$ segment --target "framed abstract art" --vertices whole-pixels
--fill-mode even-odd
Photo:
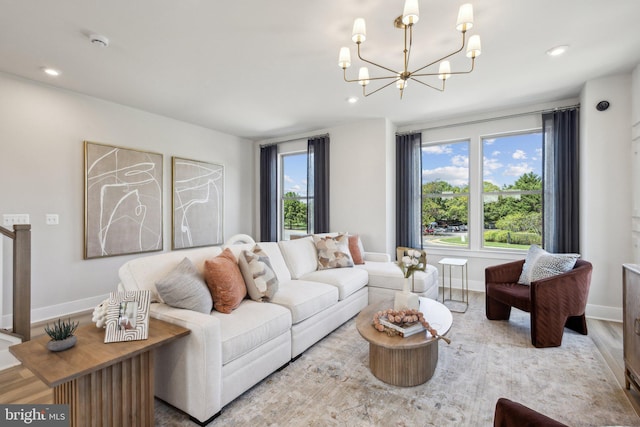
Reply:
[[[84,259],[163,250],[163,211],[163,158],[161,154],[85,141],[84,148],[85,195],[84,200]]]
[[[179,249],[223,244],[223,212],[224,190],[224,165],[188,159],[172,157],[172,249]]]

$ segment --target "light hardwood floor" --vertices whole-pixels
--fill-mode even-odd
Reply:
[[[53,403],[53,392],[27,369],[20,365],[0,372],[0,404],[44,404]],[[623,331],[621,323],[592,319],[588,319],[589,335],[600,351],[608,366],[613,373],[621,388],[624,390]],[[624,392],[640,417],[640,393],[633,389]]]

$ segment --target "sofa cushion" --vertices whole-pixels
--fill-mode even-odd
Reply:
[[[337,269],[320,270],[306,274],[300,278],[303,280],[324,283],[337,287],[339,291],[339,300],[343,300],[368,284],[368,273],[360,268],[342,268]]]
[[[186,309],[208,314],[211,312],[213,304],[211,294],[204,280],[191,261],[185,257],[169,274],[156,283],[156,287],[160,296],[166,304],[174,307]]]
[[[317,270],[317,254],[315,246],[313,242],[313,238],[311,236],[298,239],[278,242],[280,248],[290,273],[292,279],[298,279],[306,273]]]
[[[278,289],[278,280],[272,268],[268,255],[263,251],[259,245],[255,245],[251,250],[243,250],[239,257],[238,264],[240,269],[250,298],[256,301],[270,300]]]
[[[580,256],[579,254],[556,254],[550,253],[541,248],[536,245],[531,245],[527,254],[518,283],[528,285],[532,282],[564,273],[573,269],[576,261]]]
[[[220,320],[220,324],[222,347],[222,363],[226,364],[248,353],[274,338],[290,330],[291,326],[291,314],[287,309],[276,304],[261,303],[246,299],[230,314],[213,311],[211,315]]]
[[[323,283],[301,280],[293,280],[285,282],[281,282],[278,292],[274,295],[272,302],[285,307],[290,310],[292,317],[292,323],[296,324],[332,306],[338,302],[339,293],[336,287]]]
[[[349,267],[353,267],[353,261],[349,249],[348,235],[342,234],[335,237],[329,236],[318,236],[314,235],[313,238],[317,253],[318,264],[317,266],[318,270]]]
[[[247,294],[247,289],[233,253],[227,248],[219,255],[211,259],[205,261],[205,279],[211,293],[215,310],[224,313],[231,313],[231,311],[238,307]]]
[[[368,284],[371,287],[395,290],[402,290],[404,281],[402,271],[396,263],[390,262],[376,262],[366,261],[364,265],[359,265],[355,268],[365,270],[369,273]],[[416,271],[413,275],[413,292],[422,293],[429,291],[434,285],[439,287],[438,280],[438,269],[431,265],[427,265],[425,271]]]

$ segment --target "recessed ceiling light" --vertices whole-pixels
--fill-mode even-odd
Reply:
[[[546,54],[553,57],[558,56],[559,56],[563,54],[568,50],[569,46],[565,45],[560,45],[547,50]]]
[[[44,68],[43,70],[47,75],[55,77],[60,75],[60,73],[58,70],[51,68]]]
[[[351,104],[354,104],[358,102],[359,98],[355,96],[351,96],[346,99],[347,102]]]

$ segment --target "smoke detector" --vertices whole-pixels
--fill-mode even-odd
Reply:
[[[109,43],[109,41],[107,37],[101,35],[93,34],[89,36],[90,42],[94,45],[101,47],[108,47]]]

